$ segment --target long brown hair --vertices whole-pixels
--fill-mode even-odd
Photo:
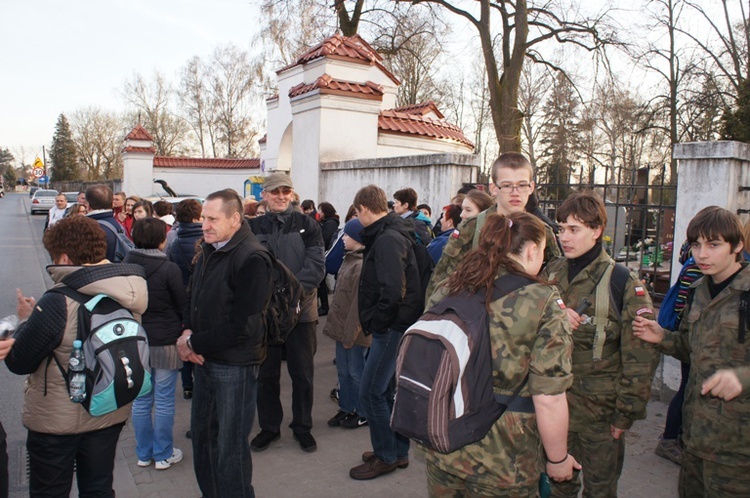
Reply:
[[[536,217],[523,211],[506,216],[495,213],[488,214],[481,230],[478,246],[469,252],[453,274],[448,278],[446,286],[450,294],[455,294],[465,290],[477,292],[484,288],[487,305],[491,302],[494,282],[500,269],[505,268],[508,272],[527,277],[538,282],[543,281],[538,277],[530,274],[516,261],[510,258],[509,255],[520,255],[527,242],[541,244],[546,238],[544,224]]]

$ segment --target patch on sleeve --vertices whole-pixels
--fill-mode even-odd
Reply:
[[[645,291],[644,287],[640,286],[636,286],[634,289],[635,291],[635,295],[638,296],[643,296],[645,295]]]
[[[457,239],[459,238],[460,234],[459,230],[455,228],[451,235],[452,238]]]
[[[565,304],[561,298],[560,298],[556,300],[556,302],[560,309],[564,310],[565,308],[566,310],[566,306]]]
[[[654,313],[653,309],[649,307],[642,307],[636,311],[636,315],[639,316],[646,313],[651,314],[653,315]]]

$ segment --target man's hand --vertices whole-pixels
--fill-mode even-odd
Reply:
[[[565,311],[568,317],[572,330],[577,330],[578,326],[584,321],[582,317],[574,310],[570,308],[565,308],[564,312]]]
[[[195,364],[203,365],[204,361],[204,357],[196,353],[190,349],[187,343],[187,338],[192,334],[192,330],[188,329],[185,329],[182,334],[182,336],[178,339],[176,344],[177,346],[179,355],[182,361],[189,361]]]
[[[16,290],[17,300],[17,307],[16,314],[20,320],[24,320],[28,318],[31,314],[36,303],[35,299],[32,297],[26,297],[22,294],[21,290],[17,288]]]
[[[711,395],[722,399],[726,401],[730,401],[740,395],[742,391],[742,386],[736,373],[732,369],[717,370],[717,372],[703,382],[701,394],[705,396],[710,392]]]
[[[620,429],[618,428],[613,425],[611,425],[611,434],[612,436],[615,440],[619,440],[621,437],[626,431],[625,429]]]
[[[581,466],[572,455],[568,454],[565,460],[556,465],[548,461],[546,465],[546,471],[551,480],[559,482],[571,480],[573,476],[574,470],[580,470]]]
[[[646,342],[654,344],[658,344],[662,342],[665,335],[665,331],[656,321],[648,319],[642,316],[636,316],[632,323],[633,329],[633,334],[638,338]]]
[[[6,340],[0,341],[0,361],[4,360],[7,356],[11,349],[16,339],[11,338]]]

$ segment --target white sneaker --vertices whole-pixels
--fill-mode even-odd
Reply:
[[[155,462],[155,466],[156,470],[164,470],[170,468],[174,464],[179,463],[183,458],[183,451],[175,447],[173,450],[172,456],[164,460]]]
[[[152,460],[143,461],[139,459],[136,464],[140,467],[147,467],[151,465]]]

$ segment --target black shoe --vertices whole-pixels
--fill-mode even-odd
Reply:
[[[328,314],[329,310],[329,308],[327,307],[321,307],[319,308],[318,309],[318,315],[321,316],[325,316]]]
[[[191,431],[189,429],[187,432],[186,430],[185,436],[187,439],[191,439],[192,437]]]
[[[193,396],[193,390],[191,389],[184,389],[183,392],[183,398],[187,400],[192,398]]]
[[[346,428],[353,429],[361,427],[368,425],[366,418],[359,415],[355,412],[356,413],[348,414],[344,419],[340,421],[339,426]]]
[[[337,388],[333,388],[330,392],[330,396],[331,400],[337,403],[338,403],[339,399],[339,389]]]
[[[343,420],[347,418],[350,414],[341,410],[339,410],[332,418],[328,420],[327,424],[331,427],[338,427]]]
[[[258,452],[266,450],[270,445],[271,443],[280,439],[280,433],[275,433],[264,429],[251,441],[250,445],[251,449]]]
[[[317,450],[317,446],[316,442],[311,433],[307,432],[307,433],[293,434],[294,439],[298,442],[302,450],[306,452],[313,452]]]

